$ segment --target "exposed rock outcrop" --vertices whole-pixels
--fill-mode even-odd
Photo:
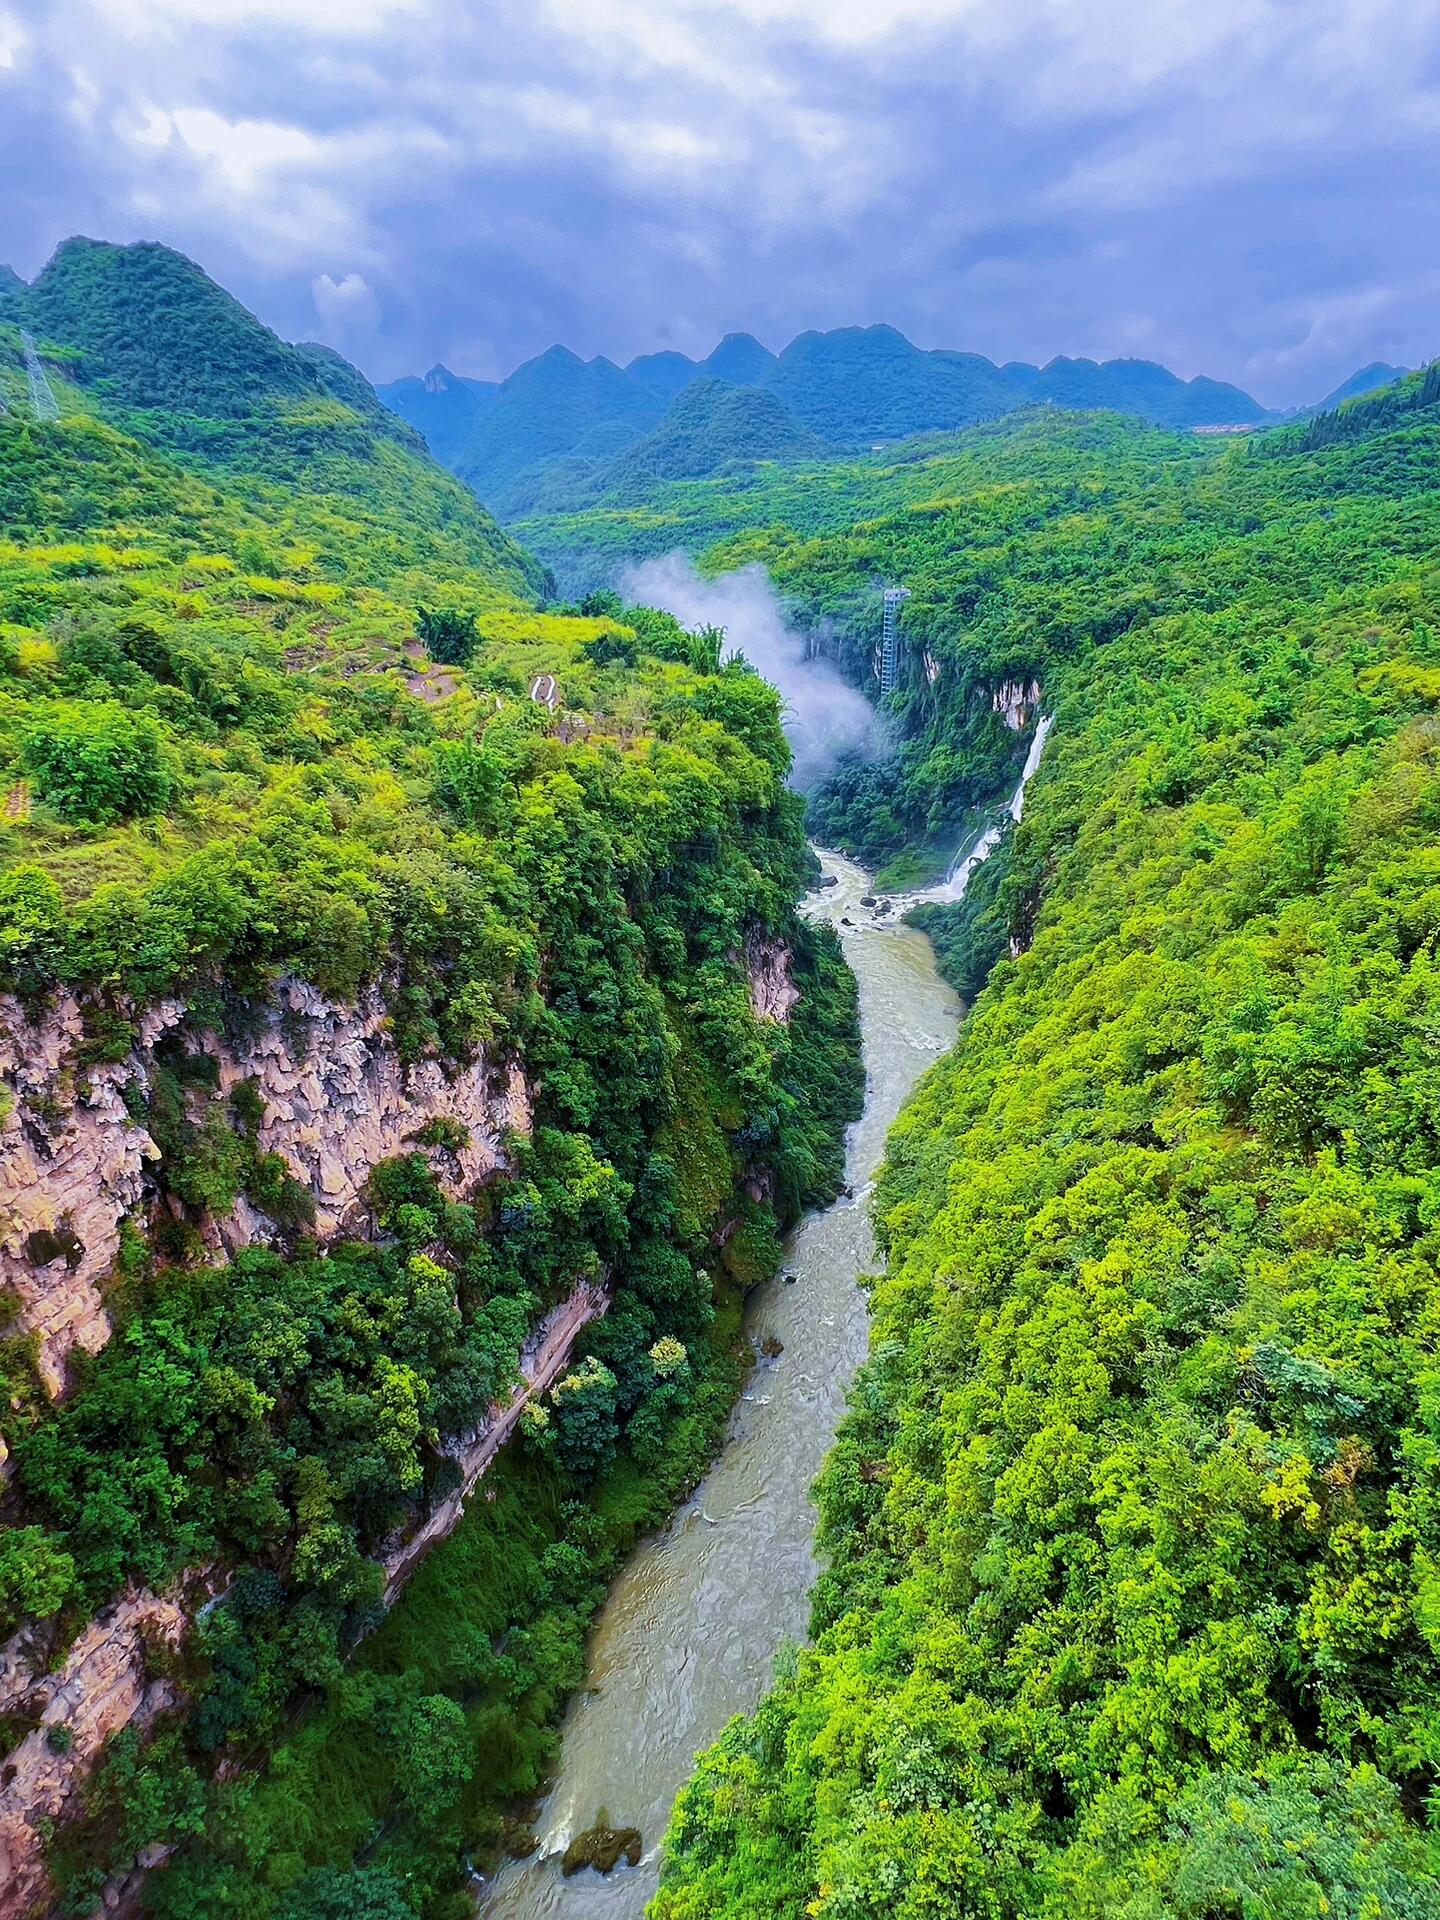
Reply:
[[[94,1352],[108,1340],[111,1328],[99,1287],[119,1253],[121,1221],[140,1206],[146,1187],[146,1168],[160,1153],[149,1133],[133,1120],[125,1104],[125,1089],[133,1083],[146,1091],[144,1054],[184,1013],[179,1003],[167,1003],[146,1013],[137,1053],[122,1063],[83,1067],[78,1059],[84,1035],[82,1008],[68,995],[35,1019],[12,997],[0,997],[0,1283],[21,1302],[20,1330],[39,1335],[38,1366],[49,1392],[61,1390],[69,1357],[78,1348]]]
[[[155,1198],[153,1167],[160,1149],[133,1115],[148,1095],[156,1045],[186,1018],[185,1003],[170,1000],[144,1013],[133,1052],[117,1064],[85,1065],[83,1008],[68,996],[34,1018],[14,999],[0,998],[0,1283],[21,1301],[20,1330],[39,1335],[39,1372],[52,1395],[63,1389],[68,1361],[77,1348],[96,1352],[112,1331],[101,1288],[119,1252],[122,1222]],[[316,1230],[322,1240],[361,1223],[365,1183],[378,1162],[414,1149],[428,1121],[456,1122],[465,1138],[432,1155],[442,1186],[455,1198],[504,1164],[504,1137],[532,1125],[528,1088],[518,1066],[498,1067],[482,1055],[448,1075],[438,1060],[403,1065],[391,1037],[382,993],[372,988],[354,1006],[335,1003],[298,978],[283,977],[242,1040],[229,1047],[211,1034],[192,1035],[188,1044],[218,1061],[218,1099],[250,1080],[264,1103],[258,1144],[281,1155],[316,1203]],[[213,1238],[230,1251],[272,1236],[275,1228],[242,1198],[231,1215],[213,1223]]]
[[[528,1087],[517,1064],[499,1072],[482,1054],[449,1077],[438,1060],[403,1065],[389,1035],[387,1007],[379,990],[371,988],[352,1007],[335,1003],[301,980],[284,978],[256,1031],[231,1051],[206,1037],[204,1045],[219,1056],[219,1098],[245,1079],[254,1083],[265,1108],[257,1139],[262,1150],[280,1153],[316,1202],[316,1231],[322,1239],[358,1224],[368,1175],[381,1161],[412,1150],[428,1121],[453,1120],[466,1130],[464,1143],[436,1158],[436,1170],[452,1198],[503,1166],[505,1133],[528,1134],[532,1122]],[[249,1243],[245,1224],[225,1236],[232,1245]]]
[[[125,1725],[147,1726],[180,1700],[176,1682],[154,1669],[157,1650],[179,1648],[188,1622],[178,1601],[132,1588],[81,1631],[58,1672],[46,1672],[42,1661],[19,1634],[0,1650],[0,1712],[30,1725],[0,1767],[0,1920],[32,1912],[46,1905],[52,1894],[44,1858],[44,1827],[62,1814],[80,1783],[91,1772],[108,1738]]]
[[[756,1018],[786,1024],[801,995],[791,975],[791,954],[787,945],[758,928],[752,928],[745,937],[744,960],[749,980],[751,1007]]]
[[[1017,733],[1024,732],[1038,709],[1041,696],[1038,680],[1032,679],[1028,683],[1019,681],[1004,681],[996,688],[992,696],[992,710],[1000,715],[1009,729]]]

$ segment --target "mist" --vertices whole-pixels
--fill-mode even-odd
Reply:
[[[626,569],[620,589],[628,603],[655,606],[671,613],[689,630],[708,625],[724,628],[731,651],[739,653],[781,694],[783,727],[793,754],[791,785],[803,793],[818,784],[843,757],[874,752],[879,743],[877,714],[867,701],[828,660],[806,658],[806,638],[792,626],[766,569],[757,562],[710,580],[702,577],[687,554],[677,552]]]

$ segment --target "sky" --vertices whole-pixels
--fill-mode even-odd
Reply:
[[[286,337],[325,339],[380,381],[439,362],[491,379],[556,341],[618,360],[669,346],[702,356],[726,330],[748,330],[776,349],[805,328],[889,321],[919,343],[1042,362],[1054,354],[1137,355],[1237,382],[1271,405],[1307,402],[1372,358],[1414,366],[1440,352],[1440,0],[532,0],[0,0],[0,257],[31,278],[64,236],[161,240],[186,251]]]

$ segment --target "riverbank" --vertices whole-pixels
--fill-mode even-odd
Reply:
[[[776,1653],[804,1636],[815,1571],[810,1486],[830,1443],[867,1341],[866,1302],[858,1281],[876,1257],[865,1200],[891,1124],[916,1081],[951,1045],[958,1027],[959,1001],[937,976],[929,942],[916,930],[878,925],[860,903],[872,884],[865,871],[838,856],[824,855],[829,885],[808,897],[805,912],[836,927],[859,986],[867,1103],[847,1142],[847,1195],[803,1220],[787,1241],[780,1276],[755,1288],[746,1305],[746,1331],[761,1357],[735,1409],[724,1450],[699,1489],[662,1532],[641,1543],[622,1570],[600,1614],[589,1648],[587,1682],[565,1715],[560,1771],[536,1821],[542,1845],[531,1859],[508,1866],[478,1896],[486,1920],[640,1916],[657,1883],[659,1846],[671,1806],[699,1748],[714,1737],[732,1714],[754,1706],[768,1683]],[[561,1861],[569,1841],[602,1818],[614,1827],[639,1829],[643,1852],[638,1867],[564,1878]]]

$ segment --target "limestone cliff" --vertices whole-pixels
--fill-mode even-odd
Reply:
[[[20,1300],[20,1330],[37,1334],[40,1373],[52,1395],[63,1390],[68,1360],[77,1348],[95,1352],[111,1334],[102,1288],[119,1252],[122,1222],[155,1200],[158,1147],[135,1113],[144,1111],[158,1044],[187,1019],[187,1006],[176,1000],[151,1009],[138,1019],[136,1045],[120,1063],[86,1065],[83,1009],[68,996],[40,1014],[0,997],[0,1285]],[[454,1198],[504,1164],[504,1136],[530,1130],[530,1094],[517,1064],[498,1065],[483,1056],[450,1070],[434,1059],[407,1066],[399,1059],[378,988],[353,1005],[337,1004],[297,978],[282,977],[271,999],[253,1010],[243,1039],[228,1043],[211,1033],[187,1031],[186,1047],[212,1054],[217,1065],[217,1101],[248,1080],[264,1105],[257,1144],[280,1155],[316,1203],[316,1231],[322,1239],[363,1226],[365,1182],[378,1162],[412,1150],[425,1123],[444,1118],[465,1130],[461,1144],[431,1153],[442,1186]],[[212,1238],[230,1251],[273,1236],[274,1227],[242,1198],[231,1215],[210,1224]]]
[[[186,1628],[186,1614],[176,1600],[133,1588],[84,1628],[57,1672],[46,1671],[43,1645],[32,1645],[23,1631],[0,1649],[0,1713],[27,1730],[5,1758],[0,1778],[0,1914],[4,1920],[45,1907],[52,1896],[44,1855],[46,1828],[66,1811],[77,1785],[92,1770],[107,1739],[125,1725],[147,1726],[178,1701],[177,1690],[155,1655],[178,1648]]]
[[[801,995],[792,978],[790,948],[759,928],[752,928],[746,935],[744,957],[750,988],[751,1009],[756,1018],[786,1024]]]
[[[1041,693],[1039,682],[1033,679],[1028,682],[1016,681],[1003,681],[992,693],[992,710],[1001,716],[1007,728],[1016,733],[1024,732],[1038,710]]]

